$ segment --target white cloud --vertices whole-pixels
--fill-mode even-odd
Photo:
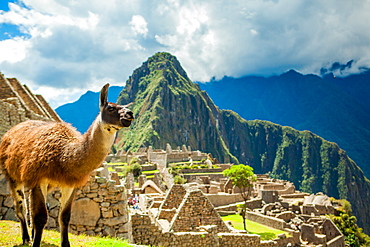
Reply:
[[[133,15],[131,20],[130,22],[131,28],[133,32],[135,35],[139,34],[144,36],[144,37],[146,36],[148,32],[147,23],[144,18],[140,15]]]
[[[27,49],[29,45],[29,41],[23,39],[18,37],[17,37],[13,39],[9,39],[0,41],[0,64],[4,62],[13,63],[15,63],[21,61],[25,58],[27,53]]]
[[[313,1],[296,0],[262,1],[258,0],[240,1],[197,1],[163,0],[155,1],[133,0],[118,1],[82,0],[75,1],[49,0],[22,0],[23,5],[11,4],[8,12],[0,11],[0,23],[15,24],[26,36],[0,41],[0,69],[7,76],[15,76],[23,83],[29,83],[38,90],[44,90],[47,100],[51,89],[57,90],[59,96],[50,97],[55,106],[66,101],[65,89],[80,91],[101,87],[105,81],[122,83],[131,75],[132,71],[157,51],[168,51],[177,57],[192,80],[207,81],[214,76],[220,78],[225,75],[237,77],[249,74],[258,74],[265,75],[278,74],[293,68],[305,73],[317,73],[322,66],[335,62],[345,63],[352,59],[356,61],[351,69],[346,73],[357,72],[360,66],[370,67],[370,26],[370,2],[366,0],[351,1],[339,0]]]

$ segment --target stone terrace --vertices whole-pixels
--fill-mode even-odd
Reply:
[[[21,85],[17,79],[13,78],[8,79],[3,76],[0,72],[0,137],[8,130],[15,125],[21,122],[32,119],[33,120],[37,120],[60,121],[59,116],[55,112],[47,103],[44,98],[40,95],[35,95],[29,90],[27,86]]]

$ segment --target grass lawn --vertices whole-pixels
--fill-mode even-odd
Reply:
[[[159,173],[159,170],[150,170],[148,171],[142,171],[143,176],[144,175],[148,174]]]
[[[257,234],[261,236],[261,240],[272,240],[276,238],[279,234],[284,233],[288,234],[287,233],[283,231],[266,226],[255,222],[254,221],[246,220],[246,227],[249,233],[253,234]],[[243,220],[241,216],[237,214],[233,215],[222,216],[223,221],[231,221],[234,228],[240,230],[244,230],[243,224]]]
[[[184,175],[211,175],[218,174],[222,174],[222,172],[207,172],[201,173],[203,172],[195,173],[186,173],[186,169],[181,170],[184,171],[183,174]]]
[[[110,247],[114,246],[127,247],[132,246],[125,240],[120,240],[115,238],[101,237],[94,237],[83,235],[76,235],[69,233],[69,238],[71,246],[78,247]],[[25,247],[30,245],[21,245],[22,241],[21,234],[20,223],[19,222],[0,220],[0,246],[5,247]],[[44,230],[43,235],[41,247],[56,247],[60,246],[60,233],[56,231]],[[29,233],[31,232],[29,228]]]

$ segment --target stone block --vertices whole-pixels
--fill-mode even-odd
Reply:
[[[72,208],[71,219],[70,224],[80,225],[95,226],[101,215],[99,204],[90,199],[86,198],[85,198],[75,201]]]
[[[124,215],[128,213],[127,210],[127,203],[123,202],[118,202],[120,203],[115,204],[112,206],[113,210],[117,210],[121,215]]]
[[[217,194],[218,192],[218,187],[213,185],[211,185],[209,189],[209,194]]]
[[[15,212],[12,208],[9,208],[3,218],[3,220],[19,221],[18,220],[18,219]]]
[[[47,221],[46,228],[53,228],[57,227],[57,224],[55,219],[49,216]]]
[[[103,207],[109,207],[110,205],[110,203],[108,202],[102,202],[101,205]]]
[[[0,174],[0,195],[7,196],[11,195],[10,194],[10,190],[9,187],[8,182],[4,174]]]
[[[118,216],[120,217],[116,217],[110,218],[105,220],[105,223],[109,226],[113,226],[125,223],[128,221],[128,217],[126,216]]]
[[[96,181],[98,184],[102,184],[107,182],[107,179],[104,177],[96,177]]]
[[[113,211],[111,210],[109,210],[105,212],[102,212],[102,216],[105,218],[109,218],[113,217]]]
[[[109,226],[105,226],[103,230],[103,235],[106,236],[115,236],[115,233],[114,228],[113,228]]]
[[[13,208],[14,203],[13,202],[13,198],[10,196],[8,196],[3,203],[3,206],[11,208],[12,206]]]
[[[132,223],[128,222],[126,223],[119,227],[119,228],[118,232],[122,233],[127,232],[129,232],[131,225],[131,224]]]
[[[90,193],[86,195],[88,198],[94,198],[98,196],[98,193]]]
[[[59,201],[56,199],[50,194],[48,194],[47,197],[47,202],[49,205],[49,209],[53,209],[54,207],[59,206]]]
[[[49,215],[54,218],[57,218],[59,213],[59,208],[55,208],[49,211]]]
[[[95,232],[91,230],[87,231],[85,231],[84,234],[88,236],[94,236],[95,234]]]

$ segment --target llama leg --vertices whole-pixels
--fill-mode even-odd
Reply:
[[[71,213],[72,202],[73,202],[75,190],[74,188],[61,188],[61,194],[60,203],[59,222],[61,237],[61,246],[64,247],[70,247],[70,245],[68,237],[68,229]]]
[[[19,220],[20,220],[22,232],[22,237],[23,245],[27,245],[30,240],[30,238],[28,232],[27,223],[26,218],[24,214],[24,208],[25,202],[24,189],[23,185],[18,185],[13,181],[9,179],[10,180],[9,184],[12,192],[15,208],[16,214]]]
[[[46,224],[48,215],[45,202],[45,197],[42,192],[41,186],[36,186],[35,188],[31,189],[30,200],[31,198],[31,203],[30,203],[33,227],[33,247],[39,247],[41,242],[42,235],[44,227]]]

